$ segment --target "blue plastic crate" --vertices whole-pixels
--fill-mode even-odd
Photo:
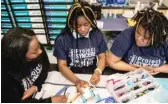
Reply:
[[[65,5],[45,5],[44,8],[47,9],[52,9],[50,10],[55,9],[59,9],[57,10],[62,9],[67,9],[67,11],[70,7],[70,4],[69,6]]]
[[[64,3],[69,2],[73,2],[73,0],[42,0],[45,2],[66,2]]]
[[[1,16],[9,16],[7,12],[5,11],[1,11]]]
[[[5,5],[1,5],[1,10],[6,10],[6,6]]]
[[[1,21],[6,22],[10,22],[10,19],[8,18],[1,18]]]
[[[66,22],[66,18],[47,18],[47,22]]]
[[[39,0],[10,0],[12,4],[13,3],[22,3],[35,2],[39,2]]]
[[[2,23],[1,26],[3,28],[12,28],[12,25],[8,23]]]
[[[45,13],[47,14],[45,15],[50,16],[67,16],[68,14],[68,12],[58,11],[50,11]]]

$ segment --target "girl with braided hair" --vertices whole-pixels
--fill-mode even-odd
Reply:
[[[58,67],[61,73],[68,79],[73,83],[76,85],[78,90],[81,91],[81,87],[85,86],[83,85],[88,85],[88,82],[85,81],[78,78],[74,73],[91,74],[93,74],[90,80],[91,84],[96,84],[99,82],[101,73],[104,69],[105,65],[105,52],[107,49],[107,47],[101,32],[97,27],[96,25],[96,21],[94,13],[90,6],[87,2],[79,2],[81,3],[76,3],[70,8],[69,13],[67,18],[66,27],[62,30],[60,34],[55,41],[54,52],[54,56],[57,57],[58,63]],[[98,63],[97,61],[98,58]]]
[[[116,37],[108,54],[106,59],[108,66],[109,66],[114,69],[122,71],[131,71],[137,69],[137,67],[143,67],[153,75],[160,73],[168,73],[168,21],[166,17],[161,13],[152,9],[153,8],[146,8],[140,11],[132,18],[136,23],[135,27],[132,27],[127,29],[122,32]]]

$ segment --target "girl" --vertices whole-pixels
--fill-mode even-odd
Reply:
[[[91,84],[96,84],[99,82],[101,73],[104,69],[105,65],[105,52],[107,48],[101,32],[100,31],[97,27],[95,21],[96,21],[94,13],[91,8],[89,4],[85,2],[80,2],[82,3],[76,3],[70,8],[69,13],[67,19],[66,27],[65,27],[55,41],[55,43],[54,56],[57,57],[59,70],[64,76],[77,86],[77,88],[80,92],[80,88],[86,84],[88,84],[87,82],[82,80],[77,77],[74,73],[81,73],[85,74],[87,73],[91,73],[93,74],[90,80]],[[97,55],[98,57],[98,64],[97,61]]]
[[[64,96],[55,96],[50,98],[37,100],[37,99],[32,98],[32,94],[33,95],[38,91],[40,91],[41,87],[45,80],[47,76],[50,66],[48,58],[46,53],[44,49],[40,44],[35,36],[35,33],[31,30],[17,27],[12,29],[7,32],[2,39],[1,43],[2,49],[1,57],[2,59],[2,65],[1,69],[2,73],[1,72],[2,77],[1,82],[2,89],[1,90],[2,92],[1,99],[3,103],[7,102],[10,103],[23,102],[46,103],[44,102],[49,103],[51,102],[56,103],[56,102],[61,103],[66,102],[66,97]]]
[[[114,41],[111,48],[109,53],[107,56],[107,64],[112,68],[118,70],[126,71],[130,71],[134,70],[138,67],[143,67],[147,70],[153,75],[154,75],[158,73],[168,73],[168,45],[168,21],[165,16],[161,13],[152,9],[153,8],[146,8],[146,9],[139,11],[133,18],[133,20],[137,22],[135,27],[134,27],[127,29],[119,34]]]

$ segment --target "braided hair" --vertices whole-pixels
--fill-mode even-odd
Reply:
[[[69,10],[69,13],[67,18],[66,27],[68,30],[74,29],[77,33],[77,23],[78,25],[77,21],[77,18],[81,16],[84,16],[91,25],[93,28],[97,28],[98,30],[96,23],[96,18],[94,13],[91,7],[87,2],[82,1],[80,2],[75,2],[75,4],[73,4]],[[73,28],[73,24],[75,23],[75,29]]]
[[[72,41],[71,43],[73,48],[76,47],[77,47],[78,50],[79,48],[79,43],[78,45],[79,41],[78,43],[79,39],[79,32],[77,31],[78,27],[78,18],[82,16],[87,20],[93,29],[95,29],[99,30],[96,23],[96,18],[94,12],[91,7],[87,2],[83,1],[78,2],[78,0],[76,0],[74,4],[71,7],[68,12],[69,12],[67,18],[66,22],[66,26],[63,30],[62,32],[64,32],[73,33],[74,29],[75,30],[77,39],[75,39],[76,43],[77,43],[75,47]],[[95,46],[94,45],[92,41],[92,39],[89,34],[89,38],[91,41],[91,45]],[[74,57],[72,58],[75,58],[76,55],[74,55]],[[76,53],[79,54],[79,51]],[[66,35],[64,33],[62,34]],[[81,60],[80,57],[79,60]],[[74,60],[76,59],[74,59],[72,59]]]
[[[154,47],[158,47],[167,40],[168,36],[168,19],[161,13],[157,11],[156,11],[150,7],[151,8],[146,8],[140,11],[138,11],[132,19],[132,20],[136,21],[136,25],[135,25],[137,29],[140,25],[141,26],[145,29],[145,32],[148,31],[149,31],[151,40],[152,40],[150,44]],[[146,37],[146,34],[145,35]]]

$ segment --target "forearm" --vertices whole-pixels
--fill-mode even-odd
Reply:
[[[165,64],[161,66],[154,69],[155,72],[168,73],[168,64]]]
[[[136,67],[131,66],[133,65],[128,64],[123,61],[119,60],[121,61],[119,61],[115,63],[108,63],[109,66],[114,69],[124,71],[132,71],[136,69]]]
[[[59,68],[60,72],[69,80],[76,85],[76,84],[80,79],[70,70],[71,69],[66,66],[62,66],[60,67]]]
[[[103,71],[105,67],[106,63],[105,62],[105,56],[104,58],[100,58],[97,64],[97,68],[101,69]]]

